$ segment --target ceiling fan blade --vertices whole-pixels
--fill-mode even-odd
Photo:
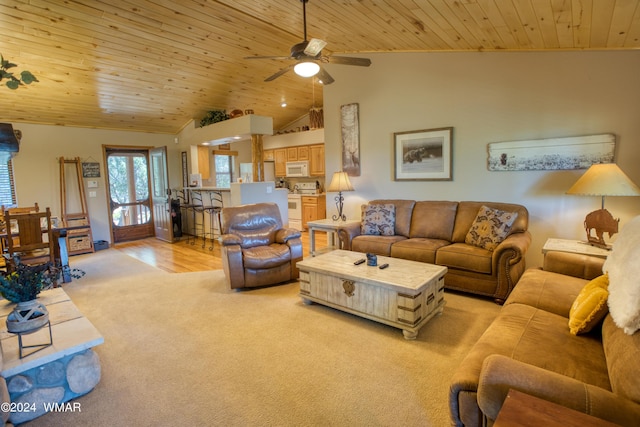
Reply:
[[[272,81],[284,74],[290,70],[294,67],[294,64],[291,65],[286,67],[280,70],[274,74],[264,80],[266,82]]]
[[[248,57],[244,57],[244,59],[262,59],[281,60],[287,60],[296,59],[289,56],[252,56]]]
[[[320,39],[312,38],[308,43],[305,49],[304,50],[304,54],[313,57],[317,56],[321,51],[327,44],[328,43]]]
[[[371,66],[371,60],[367,58],[346,57],[338,56],[327,56],[327,62],[335,64],[349,65],[360,66]]]
[[[334,82],[335,81],[331,76],[325,69],[321,67],[319,72],[316,75],[316,76],[320,82],[324,85],[328,85]]]

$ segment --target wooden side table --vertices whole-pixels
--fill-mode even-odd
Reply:
[[[554,238],[548,238],[542,250],[543,254],[551,251],[566,252],[594,256],[606,259],[611,252],[608,250],[593,246],[586,242],[577,240],[573,240]]]
[[[581,412],[512,389],[511,388],[494,423],[494,427],[537,427],[541,426],[550,427],[615,427],[617,425]]]
[[[329,249],[334,249],[336,246],[338,229],[355,223],[360,223],[360,220],[335,221],[331,219],[319,219],[321,220],[309,221],[307,223],[309,232],[310,244],[310,253],[313,257],[317,254],[315,247],[315,231],[322,231],[327,232],[327,243]]]

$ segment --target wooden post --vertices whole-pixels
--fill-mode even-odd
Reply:
[[[265,177],[264,176],[264,163],[263,134],[251,134],[252,160],[253,182],[263,182]]]

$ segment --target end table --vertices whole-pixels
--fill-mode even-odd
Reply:
[[[327,242],[329,250],[336,248],[337,234],[338,229],[353,224],[359,224],[361,220],[347,220],[343,221],[341,220],[335,221],[331,219],[319,219],[321,220],[308,221],[307,224],[309,230],[310,246],[310,254],[314,257],[317,253],[315,246],[315,231],[322,231],[327,232]]]
[[[543,254],[553,251],[573,253],[593,256],[601,258],[606,258],[610,254],[610,250],[605,249],[590,245],[589,243],[584,241],[553,238],[548,238],[542,250]]]

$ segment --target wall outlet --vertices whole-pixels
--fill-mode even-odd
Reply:
[[[95,198],[97,195],[96,191],[89,191],[89,197],[91,198]]]

